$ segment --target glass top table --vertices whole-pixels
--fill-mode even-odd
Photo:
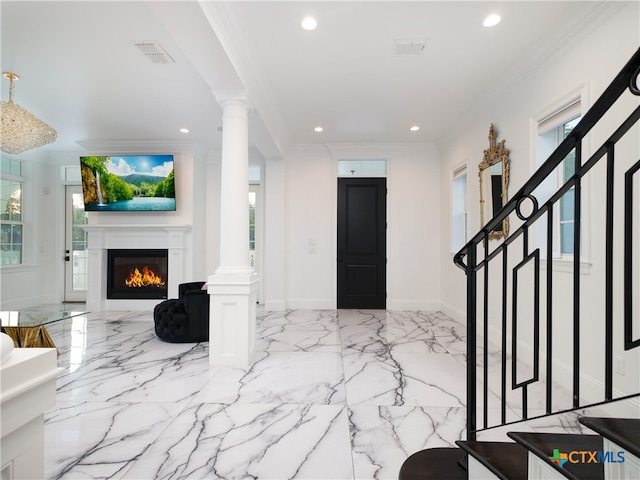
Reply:
[[[28,309],[12,311],[0,311],[0,326],[5,327],[13,327],[17,328],[34,327],[42,326],[64,320],[73,317],[89,313],[88,311],[77,307],[70,309],[62,307],[55,309]]]
[[[11,311],[0,311],[0,326],[4,332],[12,338],[14,342],[14,346],[18,348],[57,348],[46,330],[45,326],[64,320],[89,313],[87,310],[78,305],[70,306],[59,305],[52,307],[42,307]]]

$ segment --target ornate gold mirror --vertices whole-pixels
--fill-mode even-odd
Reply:
[[[496,144],[497,133],[492,123],[489,132],[489,148],[484,150],[483,160],[479,165],[480,202],[481,212],[481,225],[484,225],[495,216],[500,209],[505,205],[508,199],[507,190],[509,183],[509,173],[510,169],[509,150],[505,146],[505,139]],[[489,239],[507,238],[509,231],[509,222],[507,217],[503,222],[501,229],[496,229],[489,233]]]

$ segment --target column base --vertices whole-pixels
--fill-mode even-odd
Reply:
[[[256,308],[259,280],[258,275],[252,272],[244,275],[225,275],[217,273],[208,277],[207,290],[210,296],[210,319],[209,360],[210,366],[250,367],[255,360],[256,334]]]

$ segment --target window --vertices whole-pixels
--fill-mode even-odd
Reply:
[[[452,186],[451,190],[452,194],[451,225],[451,248],[454,253],[460,250],[467,242],[467,167],[465,165],[453,170],[452,175]]]
[[[536,168],[541,166],[562,141],[566,138],[581,119],[581,98],[577,96],[567,102],[561,107],[556,109],[537,122],[537,155]],[[575,189],[571,188],[562,197],[555,207],[554,214],[555,223],[553,241],[555,258],[574,254],[574,248],[575,218],[574,219]],[[573,176],[575,172],[575,150],[572,150],[566,157],[556,171],[556,175],[544,181],[537,190],[536,195],[540,204],[545,201]],[[546,228],[542,228],[538,240],[541,247],[545,244]]]
[[[573,254],[574,242],[573,244],[575,220],[574,216],[575,194],[575,188],[573,187],[560,199],[560,250],[561,254]],[[572,150],[563,161],[561,172],[560,185],[564,184],[575,172],[575,150]],[[571,131],[580,120],[581,116],[564,123],[556,128],[556,134],[559,139],[558,144],[568,136]]]
[[[250,191],[249,194],[249,244],[250,266],[255,268],[255,257],[256,243],[255,239],[256,227],[256,198],[257,196],[255,191]]]
[[[257,218],[260,214],[259,210],[260,196],[260,189],[262,170],[261,165],[249,165],[249,191],[248,195],[249,207],[249,261],[250,266],[254,268],[256,272],[260,269],[257,260],[260,255],[257,252],[257,248],[260,248],[260,244],[258,228],[258,222],[261,220]]]
[[[338,160],[338,177],[346,177],[350,176],[359,177],[382,177],[386,176],[386,160]]]
[[[2,157],[0,171],[0,265],[19,265],[23,263],[23,233],[24,229],[23,206],[23,192],[24,180],[22,176],[22,161]]]

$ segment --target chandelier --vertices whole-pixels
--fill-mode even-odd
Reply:
[[[17,154],[56,141],[57,133],[54,129],[24,108],[14,103],[13,98],[14,80],[18,80],[19,76],[13,73],[7,72],[3,72],[3,76],[10,80],[8,102],[0,101],[1,122],[0,127],[0,149],[4,152],[10,154]]]

